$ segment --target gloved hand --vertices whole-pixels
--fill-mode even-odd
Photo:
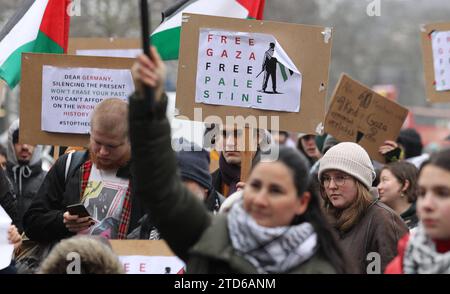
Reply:
[[[136,119],[148,117],[160,120],[166,117],[165,116],[167,105],[167,97],[164,93],[164,83],[166,75],[166,68],[154,46],[151,50],[152,59],[143,54],[138,57],[132,68],[132,74],[134,82],[136,86],[136,93],[130,97],[130,116]],[[144,91],[144,85],[148,87],[153,93],[153,98],[147,97]]]

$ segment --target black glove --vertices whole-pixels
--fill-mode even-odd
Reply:
[[[148,97],[143,97],[139,92],[135,92],[134,94],[129,97],[129,120],[141,120],[146,119],[155,120],[163,120],[166,116],[166,111],[168,100],[167,94],[163,93],[159,101],[155,100],[154,99],[152,104],[151,101]]]
[[[388,163],[395,162],[400,160],[401,153],[401,149],[398,147],[390,151],[385,154],[384,153],[385,160],[386,158],[386,163]]]

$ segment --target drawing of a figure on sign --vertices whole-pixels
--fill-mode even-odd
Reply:
[[[264,61],[262,65],[262,69],[261,73],[264,72],[264,75],[262,87],[262,92],[266,93],[270,93],[266,91],[267,85],[269,80],[269,76],[271,79],[272,87],[273,91],[271,93],[276,94],[278,93],[276,89],[276,77],[277,61],[276,57],[272,56],[274,55],[275,47],[275,43],[271,42],[269,45],[269,49],[265,52],[264,57]]]
[[[221,31],[214,29],[200,28],[197,67],[195,102],[217,105],[241,107],[290,112],[300,112],[302,80],[302,75],[292,60],[274,36],[268,34],[227,31]]]

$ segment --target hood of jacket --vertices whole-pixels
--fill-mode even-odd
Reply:
[[[7,153],[8,161],[14,166],[19,165],[15,152],[13,141],[13,133],[17,130],[19,129],[19,119],[16,119],[10,126],[8,130],[8,136]],[[32,156],[28,165],[33,166],[37,164],[41,164],[42,145],[36,145],[33,152]]]

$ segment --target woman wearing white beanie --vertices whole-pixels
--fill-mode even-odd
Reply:
[[[387,264],[396,256],[397,252],[396,246],[398,241],[408,230],[406,226],[396,213],[373,197],[370,192],[375,175],[374,169],[369,156],[365,150],[356,143],[344,142],[334,146],[321,158],[318,176],[321,184],[321,194],[324,201],[324,208],[339,236],[341,245],[348,255],[354,257],[360,273],[382,273]]]

